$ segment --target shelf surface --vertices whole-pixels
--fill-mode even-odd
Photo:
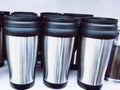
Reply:
[[[5,65],[4,66],[0,68],[0,89],[3,90],[14,90],[10,85],[9,81],[9,77],[8,66],[6,62],[5,61]],[[35,83],[34,86],[27,90],[53,90],[53,89],[46,87],[43,82],[43,70],[39,67],[41,66],[37,66],[36,71]],[[85,90],[83,89],[82,88],[78,86],[77,81],[77,71],[73,70],[71,70],[69,76],[68,83],[66,87],[62,89],[58,89],[61,90]],[[101,90],[120,90],[120,83],[118,84],[119,83],[115,83],[104,81],[104,82],[103,86]]]

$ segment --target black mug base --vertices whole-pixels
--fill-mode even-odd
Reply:
[[[50,83],[44,80],[44,84],[48,87],[55,89],[59,89],[64,88],[67,84],[67,82],[62,84],[58,84]]]
[[[83,83],[78,80],[77,81],[78,85],[83,88],[87,90],[100,90],[102,86],[102,85],[95,86],[89,85]]]
[[[11,86],[16,89],[21,90],[27,89],[32,87],[34,84],[34,82],[27,84],[15,84],[11,82],[10,81]]]
[[[0,63],[0,67],[4,66],[4,62],[2,63]]]

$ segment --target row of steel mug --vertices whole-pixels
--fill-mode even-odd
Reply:
[[[36,57],[42,61],[42,66],[44,69],[44,84],[49,87],[54,88],[61,88],[65,87],[68,81],[69,68],[73,69],[78,70],[78,74],[77,78],[78,84],[82,87],[86,89],[94,89],[99,90],[103,84],[104,78],[107,80],[118,82],[120,81],[119,64],[120,64],[119,59],[119,35],[117,35],[118,30],[117,29],[117,24],[118,20],[110,18],[94,17],[90,14],[76,14],[68,13],[60,14],[62,13],[45,12],[41,13],[40,17],[36,14],[32,12],[14,12],[9,15],[9,12],[0,12],[1,33],[0,34],[1,46],[0,50],[1,56],[0,63],[2,67],[3,61],[2,56],[5,55],[5,51],[7,51],[7,55],[9,70],[10,82],[12,87],[18,89],[26,89],[31,87],[34,85],[35,77],[35,73]],[[105,73],[106,73],[106,77],[105,78]],[[6,41],[6,46],[5,44]],[[3,51],[2,49],[3,46]],[[108,66],[108,71],[107,68]]]

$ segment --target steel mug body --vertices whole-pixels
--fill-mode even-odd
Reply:
[[[79,34],[78,45],[78,53],[77,57],[79,60],[78,77],[78,84],[83,88],[90,90],[94,89],[95,90],[100,90],[103,83],[105,75],[105,74],[109,60],[110,54],[111,52],[114,39],[116,37],[117,33],[117,20],[115,19],[108,18],[104,18],[92,17],[94,18],[90,18],[82,19],[80,26],[81,33]]]
[[[28,17],[24,16],[17,16],[11,15],[13,16],[9,16],[5,17],[5,24],[4,29],[5,27],[6,41],[7,53],[8,59],[9,73],[10,79],[10,83],[13,88],[20,89],[26,89],[32,87],[34,85],[35,77],[35,71],[36,59],[38,43],[38,33],[40,33],[39,20],[40,19],[36,16],[32,16]]]
[[[50,16],[45,18],[44,27],[44,59],[44,84],[49,87],[52,88],[61,88],[65,87],[68,81],[69,69],[71,60],[72,50],[73,52],[73,47],[75,36],[77,33],[77,23],[75,19],[73,18],[66,17],[62,16],[58,16],[54,17]]]
[[[115,40],[114,41],[112,48],[111,54],[110,55],[108,67],[106,73],[106,77],[104,78],[108,81],[109,81],[117,83],[120,83],[120,56],[119,58],[120,52],[120,32],[118,29],[118,34]]]

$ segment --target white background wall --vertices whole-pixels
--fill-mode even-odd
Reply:
[[[35,12],[39,14],[40,12],[51,11],[65,13],[63,12],[79,13],[91,13],[95,15],[95,16],[110,17],[116,18],[120,20],[120,0],[1,0],[0,3],[0,8],[1,12],[3,10],[7,10],[12,12],[13,11],[31,11]],[[119,24],[120,26],[120,21]]]

